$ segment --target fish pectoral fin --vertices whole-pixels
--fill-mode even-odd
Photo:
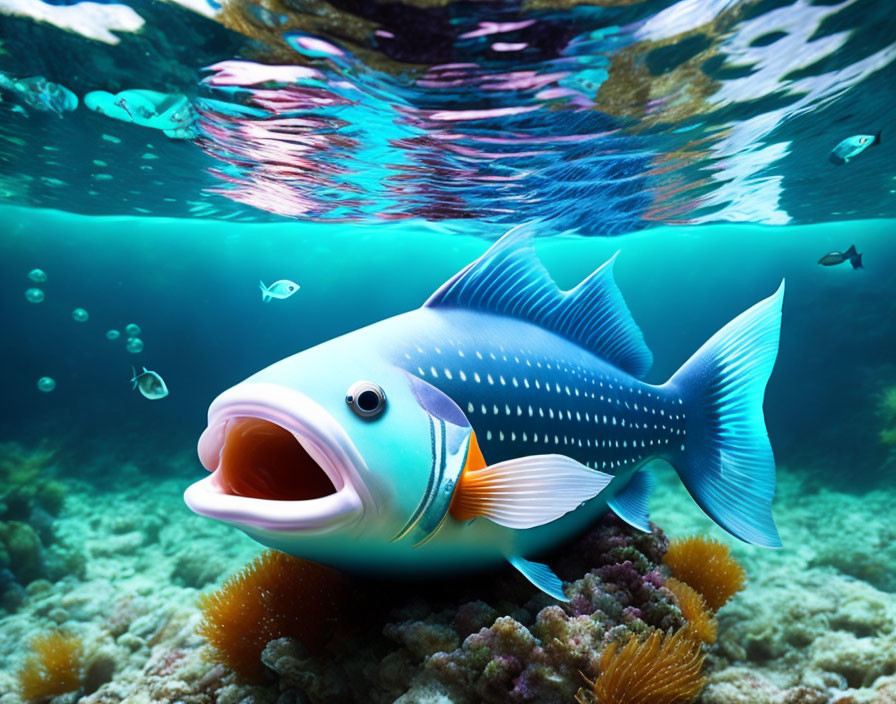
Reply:
[[[655,485],[655,480],[650,470],[642,469],[635,474],[624,488],[611,499],[607,501],[608,506],[624,521],[635,528],[645,532],[650,532],[648,506],[650,497]]]
[[[559,601],[568,602],[569,600],[563,591],[562,581],[547,565],[527,560],[518,556],[508,557],[509,562],[531,583],[542,591]]]
[[[491,465],[481,469],[464,471],[458,482],[450,510],[452,517],[463,521],[479,516],[483,516],[500,525],[516,529],[534,528],[551,522],[574,510],[582,503],[598,495],[612,480],[612,476],[589,468],[564,455],[547,454],[521,457]]]

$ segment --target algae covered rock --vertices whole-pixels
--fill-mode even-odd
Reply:
[[[0,522],[0,542],[3,546],[3,553],[8,561],[8,567],[23,585],[43,575],[43,548],[39,537],[34,529],[26,523],[15,521]]]

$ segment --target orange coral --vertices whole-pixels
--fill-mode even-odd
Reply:
[[[272,550],[267,550],[236,574],[230,577],[218,591],[200,597],[203,620],[197,632],[206,638],[211,648],[208,659],[224,664],[251,682],[263,682],[265,669],[260,657],[269,641],[284,637],[295,638],[312,651],[322,648],[342,623],[347,599],[347,585],[335,570]]]
[[[675,578],[669,578],[664,585],[675,595],[680,610],[687,623],[684,629],[700,641],[711,644],[716,641],[717,633],[717,624],[703,597],[694,589],[685,583]]]
[[[675,576],[702,595],[710,609],[717,611],[735,593],[743,588],[745,581],[745,573],[740,564],[732,557],[728,546],[710,538],[696,536],[672,540],[663,560]]]
[[[682,630],[672,634],[654,630],[643,642],[634,634],[622,646],[614,641],[602,651],[600,659],[600,674],[593,682],[585,678],[590,690],[580,689],[575,698],[580,704],[686,704],[694,700],[702,690],[706,680],[702,673],[704,657],[700,646]]]
[[[80,638],[57,631],[33,637],[30,643],[32,653],[28,655],[18,673],[20,697],[27,702],[35,702],[80,689],[83,679],[82,660],[82,643]]]

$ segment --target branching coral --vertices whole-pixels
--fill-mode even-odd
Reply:
[[[699,536],[672,540],[663,559],[664,564],[670,568],[674,576],[687,584],[698,592],[705,600],[710,609],[716,611],[727,602],[729,598],[743,587],[745,582],[745,573],[740,564],[731,556],[729,547],[715,540]]]
[[[347,588],[340,574],[334,570],[269,549],[231,578],[216,592],[200,597],[203,620],[197,632],[207,639],[211,648],[209,659],[223,664],[235,671],[248,681],[259,682],[264,679],[265,670],[260,656],[269,641],[285,637],[294,638],[311,650],[321,649],[341,624],[347,600]]]
[[[669,578],[664,585],[676,596],[680,611],[687,622],[683,629],[700,641],[711,644],[716,641],[717,633],[717,624],[703,597],[694,589],[685,583],[675,578]]]
[[[20,695],[23,701],[34,702],[77,690],[81,687],[83,677],[82,664],[82,644],[80,638],[57,631],[34,637],[30,644],[32,653],[27,657],[18,673]]]
[[[580,689],[576,697],[579,704],[685,704],[694,700],[702,690],[706,680],[702,673],[704,657],[700,646],[683,629],[673,634],[654,630],[644,641],[633,635],[620,647],[619,642],[613,642],[604,649],[600,657],[599,674],[594,681],[587,680],[589,690]]]

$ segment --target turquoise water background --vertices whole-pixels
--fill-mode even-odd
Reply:
[[[205,423],[205,409],[216,394],[269,363],[335,336],[420,305],[441,283],[482,253],[503,228],[465,223],[306,224],[249,224],[142,217],[85,217],[58,212],[5,207],[0,212],[5,234],[0,241],[0,274],[4,336],[0,360],[6,372],[0,439],[29,442],[50,436],[86,459],[96,450],[158,458],[159,472],[165,472],[165,456],[190,451]],[[887,449],[880,441],[879,395],[896,381],[896,298],[894,222],[882,220],[781,227],[734,225],[657,228],[620,238],[551,237],[538,241],[537,252],[560,285],[569,289],[618,250],[615,276],[656,358],[648,380],[662,382],[719,327],[786,281],[781,349],[766,397],[767,423],[779,466],[797,462],[818,468],[819,481],[861,489],[876,483]],[[168,383],[171,396],[155,403],[145,400],[129,385],[132,364],[158,371]],[[865,269],[818,266],[818,257],[831,250],[844,250],[853,242],[864,255]],[[293,298],[263,304],[257,284],[281,278],[297,280],[302,288]],[[128,354],[123,339],[107,341],[105,331],[131,322],[142,326],[143,353]],[[26,301],[27,273],[36,266],[47,272],[46,299],[37,305]],[[56,379],[56,390],[42,394],[35,384],[42,375]],[[91,314],[86,323],[74,322],[71,311],[80,306]]]

